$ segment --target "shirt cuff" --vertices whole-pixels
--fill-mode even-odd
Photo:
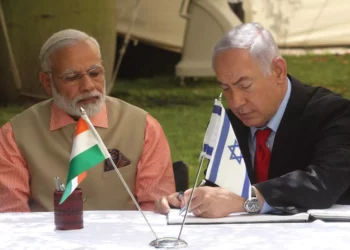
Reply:
[[[271,207],[265,200],[262,208],[260,212],[260,214],[265,214],[267,213],[274,212],[278,211],[278,209]]]

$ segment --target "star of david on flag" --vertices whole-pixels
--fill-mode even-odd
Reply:
[[[220,100],[215,99],[214,105],[209,124],[207,128],[203,143],[203,147],[200,156],[210,160],[207,170],[205,179],[219,186],[229,190],[238,195],[247,199],[251,197],[251,185],[244,160],[240,149],[239,144],[224,108]]]
[[[233,160],[231,159],[237,160],[238,163],[241,164],[241,162],[243,158],[243,157],[240,150],[237,139],[236,138],[234,145],[228,146],[231,152],[230,160]],[[237,152],[235,152],[235,149],[237,149]]]

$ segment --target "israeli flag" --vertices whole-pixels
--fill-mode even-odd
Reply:
[[[204,157],[210,160],[209,163],[206,175],[206,179],[219,186],[229,190],[238,195],[247,199],[251,197],[251,185],[244,160],[237,139],[225,110],[220,100],[215,99],[214,105],[210,121],[204,138],[202,151],[199,157]]]

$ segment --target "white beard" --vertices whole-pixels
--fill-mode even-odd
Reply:
[[[72,116],[81,116],[82,114],[79,107],[83,107],[86,112],[87,116],[93,116],[97,114],[105,104],[105,93],[106,91],[104,86],[103,93],[101,93],[96,90],[94,90],[88,93],[85,93],[76,97],[72,100],[68,100],[65,96],[60,95],[57,91],[53,83],[51,83],[52,92],[54,101],[55,104],[61,109]],[[77,102],[84,99],[90,97],[98,97],[98,99],[95,103],[84,104],[78,107]]]

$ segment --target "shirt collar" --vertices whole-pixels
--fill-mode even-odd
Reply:
[[[61,128],[77,122],[72,117],[57,106],[57,105],[53,104],[51,108],[50,130],[50,131],[57,130]],[[106,105],[104,105],[99,112],[94,116],[89,117],[90,120],[95,127],[108,128],[108,119],[106,109]]]
[[[290,97],[291,91],[291,83],[288,77],[287,78],[287,90],[285,95],[276,113],[275,114],[268,123],[267,125],[262,128],[252,127],[250,127],[251,134],[252,138],[254,138],[255,132],[259,129],[264,129],[267,127],[271,129],[272,131],[276,133],[277,130],[281,121],[287,105]]]

